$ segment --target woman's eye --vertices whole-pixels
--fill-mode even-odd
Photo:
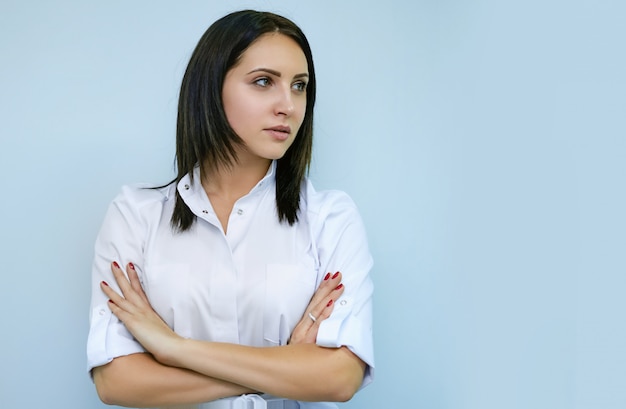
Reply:
[[[292,87],[297,91],[299,92],[303,92],[306,91],[307,84],[304,82],[296,82],[298,83],[294,83]]]
[[[266,87],[271,84],[269,78],[263,77],[264,78],[259,78],[254,81],[254,84],[262,87]]]

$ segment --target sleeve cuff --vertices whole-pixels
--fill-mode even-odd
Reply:
[[[365,323],[357,316],[352,315],[352,310],[351,306],[353,299],[346,297],[342,297],[337,303],[331,316],[322,322],[319,329],[316,343],[322,347],[337,348],[345,346],[368,365],[366,369],[361,389],[373,381],[374,369],[374,359],[372,333],[371,327],[364,328]],[[364,337],[363,334],[370,334],[370,337]]]
[[[91,325],[87,343],[87,369],[90,374],[94,367],[105,365],[110,362],[116,357],[145,352],[145,350],[134,338],[119,319],[113,315],[107,305],[103,304],[99,304],[92,309],[91,316]]]

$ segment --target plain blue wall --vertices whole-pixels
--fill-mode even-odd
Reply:
[[[84,350],[87,330],[90,269],[93,241],[108,203],[123,184],[143,181],[163,183],[173,176],[173,145],[177,89],[191,50],[208,25],[226,12],[245,7],[276,11],[297,21],[308,35],[316,58],[319,86],[313,178],[318,187],[347,190],[358,203],[367,226],[375,259],[377,380],[344,408],[520,408],[626,408],[625,254],[626,242],[626,62],[624,49],[626,9],[622,1],[309,1],[39,1],[2,0],[0,7],[0,159],[2,188],[0,241],[2,254],[0,408],[102,408],[86,375]]]

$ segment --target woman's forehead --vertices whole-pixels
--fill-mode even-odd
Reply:
[[[297,74],[308,73],[308,65],[306,57],[300,45],[293,39],[285,35],[278,33],[263,34],[249,46],[242,54],[238,61],[237,65],[244,70],[248,68],[252,69],[262,67],[271,68],[277,71],[297,71]]]

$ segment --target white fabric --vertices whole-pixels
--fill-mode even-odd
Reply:
[[[237,397],[221,399],[199,405],[198,404],[198,409],[299,409],[297,402],[295,402],[279,398],[275,398],[267,396],[262,396],[255,394],[245,394]]]
[[[213,401],[196,405],[188,405],[168,406],[168,409],[238,409],[242,408],[247,409],[257,409],[261,408],[272,409],[337,409],[337,405],[329,402],[299,402],[275,397],[268,395],[263,395],[246,394],[242,395]]]
[[[311,406],[300,406],[299,402],[275,397],[265,394],[261,395],[255,394],[245,394],[238,396],[214,400],[210,402],[194,405],[181,405],[168,407],[168,409],[305,409]],[[315,409],[323,409],[327,408],[337,409],[336,405],[331,406],[315,406]]]
[[[308,180],[303,188],[299,221],[292,226],[278,221],[275,200],[274,163],[267,174],[248,194],[237,201],[230,216],[226,236],[201,185],[198,167],[192,181],[188,174],[178,184],[159,189],[126,186],[109,207],[96,242],[92,276],[92,292],[90,328],[87,345],[88,369],[108,363],[115,357],[145,351],[110,310],[98,284],[103,280],[119,291],[110,271],[110,263],[115,260],[122,266],[133,261],[152,307],[181,336],[201,340],[227,342],[255,346],[273,346],[286,344],[293,329],[302,316],[311,297],[327,272],[341,271],[346,291],[336,303],[332,316],[321,323],[317,339],[319,345],[329,347],[346,346],[368,364],[363,387],[372,380],[374,363],[372,333],[372,284],[369,274],[372,263],[362,222],[354,203],[345,193],[337,191],[316,192]],[[175,199],[175,188],[198,219],[192,229],[183,233],[174,232],[170,225]]]

